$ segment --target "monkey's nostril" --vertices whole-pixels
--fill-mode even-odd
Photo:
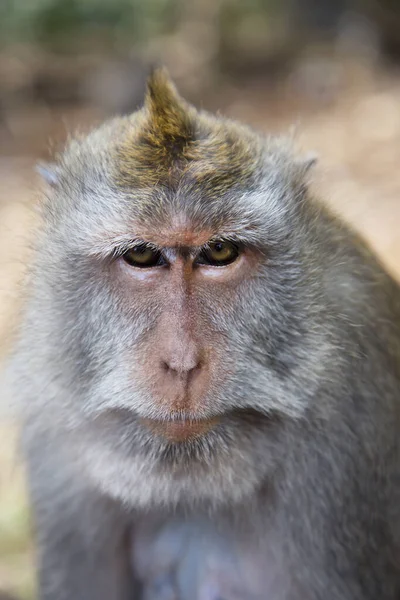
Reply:
[[[201,361],[196,362],[196,361],[183,360],[181,361],[175,360],[167,361],[162,359],[161,364],[162,370],[166,373],[170,373],[171,375],[182,376],[188,376],[196,373],[202,369],[202,365]]]

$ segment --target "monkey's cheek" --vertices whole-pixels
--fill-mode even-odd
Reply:
[[[213,418],[195,421],[185,420],[158,421],[147,418],[141,418],[140,421],[151,433],[166,440],[171,443],[180,443],[192,440],[204,436],[218,425],[220,418],[218,417],[213,417]]]

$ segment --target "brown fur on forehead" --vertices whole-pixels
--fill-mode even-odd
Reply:
[[[146,100],[143,109],[128,119],[126,135],[118,147],[116,184],[125,188],[153,188],[159,185],[174,189],[184,181],[193,185],[200,185],[204,191],[214,196],[225,192],[235,184],[247,184],[257,170],[257,158],[261,157],[262,143],[260,138],[244,127],[232,122],[212,117],[199,112],[180,97],[164,70],[158,70],[149,79]]]

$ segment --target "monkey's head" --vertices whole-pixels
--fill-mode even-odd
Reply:
[[[144,107],[131,116],[113,120],[87,136],[73,140],[47,176],[52,188],[44,208],[45,224],[39,245],[39,258],[33,278],[35,300],[31,308],[31,361],[41,360],[49,382],[46,390],[54,390],[53,409],[63,426],[92,433],[89,454],[92,467],[119,480],[119,494],[134,502],[179,500],[184,492],[191,499],[241,497],[257,485],[271,462],[272,439],[279,434],[279,421],[302,416],[323,374],[332,349],[318,302],[322,283],[312,276],[309,237],[314,236],[313,252],[318,249],[317,210],[304,209],[309,202],[304,179],[309,163],[295,160],[288,142],[282,139],[265,138],[236,123],[198,111],[181,98],[163,70],[155,71],[150,78]],[[99,477],[106,488],[108,477]]]

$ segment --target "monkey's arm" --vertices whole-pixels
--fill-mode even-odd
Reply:
[[[133,578],[129,568],[127,545],[128,523],[119,507],[84,483],[82,473],[80,478],[75,477],[75,466],[67,463],[68,452],[60,452],[49,443],[35,441],[26,448],[34,522],[38,549],[39,575],[39,600],[131,600],[137,597],[133,588]]]

